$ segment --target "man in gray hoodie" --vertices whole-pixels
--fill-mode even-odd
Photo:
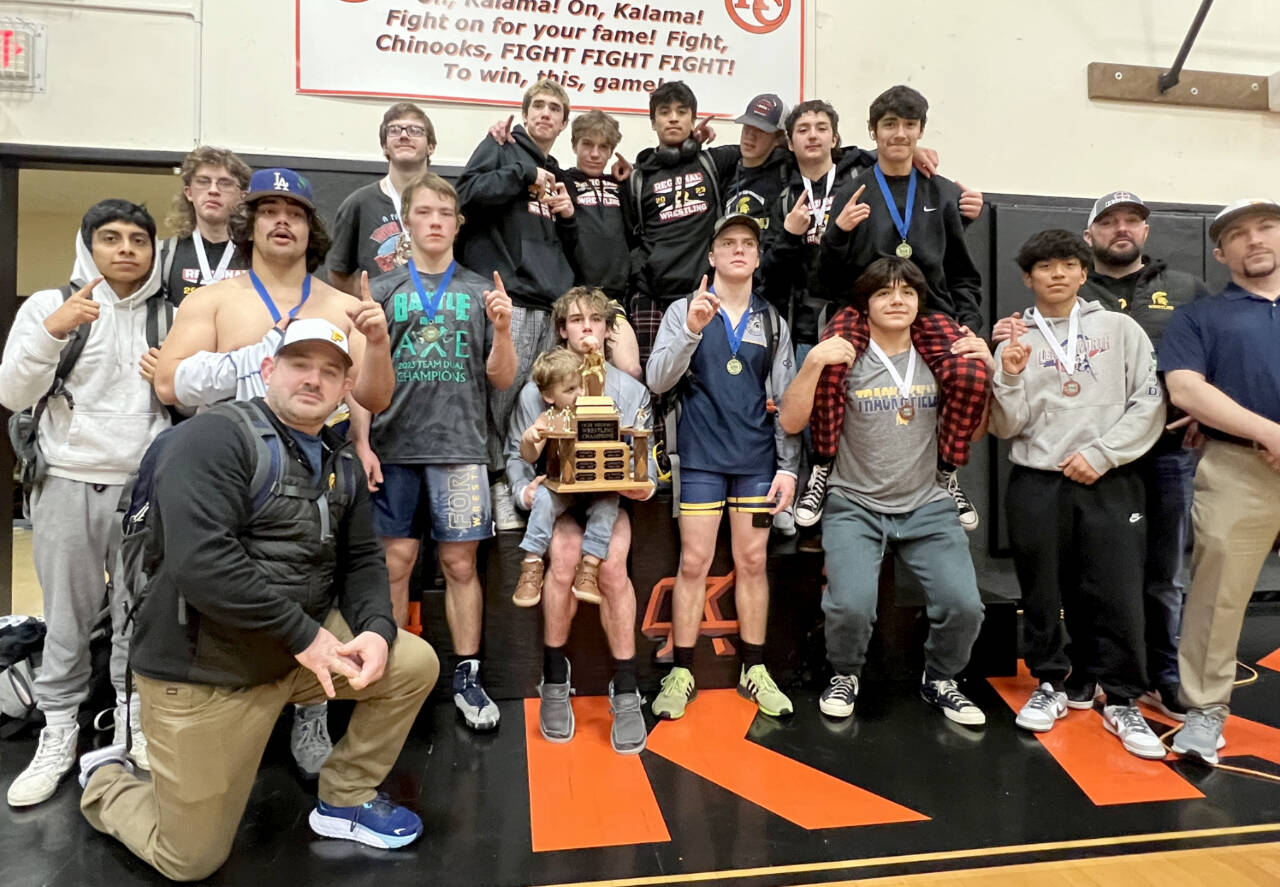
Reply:
[[[1037,732],[1049,731],[1068,711],[1065,683],[1070,667],[1066,637],[1094,652],[1099,682],[1106,695],[1102,724],[1135,756],[1160,760],[1166,752],[1134,703],[1146,688],[1143,631],[1143,561],[1133,553],[1145,551],[1145,495],[1141,475],[1130,465],[1149,449],[1161,433],[1165,411],[1151,340],[1134,319],[1077,297],[1086,279],[1090,252],[1079,236],[1056,228],[1031,236],[1016,257],[1036,301],[1025,337],[1014,336],[999,346],[989,430],[1010,442],[1012,467],[1005,506],[1026,620],[1026,663],[1038,686],[1016,718],[1018,726]]]
[[[155,254],[155,222],[145,208],[124,200],[106,199],[87,210],[77,237],[70,296],[55,288],[34,293],[19,309],[0,362],[0,404],[15,412],[32,407],[53,388],[60,356],[76,336],[88,337],[58,396],[50,397],[38,423],[38,444],[48,470],[32,491],[33,553],[47,627],[42,670],[35,684],[36,698],[46,721],[33,761],[10,785],[6,799],[14,808],[39,804],[53,795],[62,776],[75,766],[78,706],[88,697],[90,677],[89,635],[111,589],[112,648],[111,675],[116,690],[115,743],[124,743],[127,638],[124,633],[126,601],[117,598],[118,585],[104,583],[104,571],[113,569],[121,530],[115,514],[122,487],[152,440],[171,423],[145,376],[155,364],[146,336],[148,299],[163,299]],[[147,767],[136,712],[133,719],[135,765]]]

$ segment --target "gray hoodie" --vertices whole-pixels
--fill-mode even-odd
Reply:
[[[105,280],[94,288],[92,296],[101,308],[82,352],[65,384],[76,404],[73,410],[63,397],[51,398],[39,424],[38,441],[51,475],[93,484],[122,485],[135,469],[150,442],[170,424],[169,416],[139,372],[139,360],[148,349],[145,331],[147,299],[161,288],[160,270],[154,262],[149,276],[138,290],[125,299],[120,299]],[[55,339],[44,326],[45,319],[64,303],[59,289],[38,291],[26,300],[17,314],[0,361],[0,404],[15,412],[32,407],[51,387],[60,355],[70,338]],[[78,289],[101,274],[78,231],[75,238],[76,259],[70,283]]]
[[[1059,471],[1059,463],[1079,451],[1098,473],[1129,463],[1143,455],[1159,437],[1165,418],[1164,398],[1156,373],[1155,355],[1149,338],[1136,321],[1124,314],[1109,312],[1099,303],[1080,300],[1079,334],[1074,379],[1081,386],[1078,395],[1069,398],[1062,389],[1067,377],[1061,370],[1053,350],[1029,317],[1027,335],[1021,340],[1033,349],[1027,365],[1020,375],[1007,376],[998,368],[994,380],[990,432],[1012,442],[1010,458],[1014,464],[1047,471]],[[1067,335],[1069,318],[1045,318],[1063,345]],[[1001,344],[994,355],[999,368],[1007,342]]]

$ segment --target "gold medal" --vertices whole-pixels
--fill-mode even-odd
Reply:
[[[895,248],[895,254],[899,257],[905,259],[909,259],[913,253],[912,247],[904,240]]]
[[[903,422],[910,422],[914,417],[915,413],[915,409],[913,405],[909,403],[903,403],[898,410],[898,415]]]
[[[1063,385],[1062,390],[1064,394],[1069,397],[1075,397],[1080,393],[1081,387],[1079,383],[1073,379],[1068,379]]]
[[[423,337],[425,341],[429,343],[434,342],[440,338],[441,332],[439,327],[435,324],[428,324],[423,331]]]
[[[726,364],[726,368],[729,374],[736,376],[742,372],[743,368],[742,362],[735,356],[730,358]]]

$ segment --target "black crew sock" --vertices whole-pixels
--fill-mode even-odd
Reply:
[[[549,645],[544,647],[543,679],[546,683],[561,684],[568,682],[568,661],[565,654],[565,646],[554,647]]]
[[[638,691],[637,671],[637,662],[635,656],[625,659],[613,659],[615,673],[613,680],[613,691],[615,695],[621,693],[630,693]]]
[[[945,474],[949,474],[953,473],[957,470],[957,466],[945,460],[940,455],[937,459],[937,467],[939,471]]]
[[[764,661],[764,652],[765,648],[763,644],[758,645],[748,643],[742,640],[741,645],[741,662],[745,671],[757,665],[763,665]]]
[[[685,647],[677,645],[674,649],[674,666],[692,670],[694,661],[694,655],[695,647],[691,646]]]

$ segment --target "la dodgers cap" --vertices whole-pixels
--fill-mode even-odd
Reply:
[[[1222,209],[1215,217],[1209,228],[1209,239],[1216,244],[1228,225],[1244,216],[1259,213],[1272,215],[1280,217],[1280,204],[1273,200],[1257,198],[1247,198],[1233,202]]]
[[[734,123],[749,125],[767,132],[775,132],[782,131],[784,127],[782,123],[786,113],[786,105],[777,94],[761,94],[754,97],[749,103],[744,113],[735,119]]]
[[[291,321],[285,329],[283,338],[276,350],[277,356],[296,345],[314,341],[326,343],[340,352],[348,367],[353,363],[349,351],[348,337],[335,325],[323,318],[304,318]]]
[[[284,168],[269,168],[258,170],[252,173],[247,193],[244,198],[245,202],[252,202],[270,196],[281,196],[289,198],[314,211],[315,208],[311,183],[307,178],[290,169]]]
[[[731,213],[718,220],[714,228],[713,238],[718,237],[723,230],[734,225],[739,225],[749,228],[759,242],[761,234],[761,228],[758,220],[746,213]]]
[[[1127,191],[1114,191],[1100,197],[1094,204],[1087,223],[1086,227],[1091,226],[1096,219],[1111,209],[1120,206],[1128,206],[1137,210],[1144,220],[1149,217],[1150,211],[1144,202],[1134,193]]]

